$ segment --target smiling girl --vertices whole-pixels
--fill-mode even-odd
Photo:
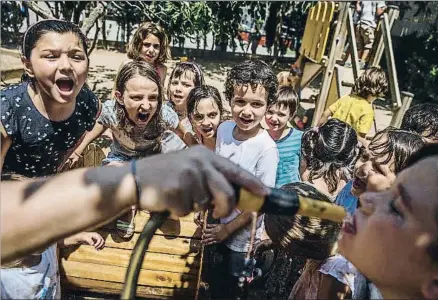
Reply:
[[[67,159],[84,136],[85,132],[92,129],[99,112],[99,102],[97,98],[85,84],[89,68],[89,61],[87,50],[86,38],[76,25],[64,21],[51,19],[39,22],[29,27],[24,36],[22,50],[22,61],[24,65],[25,74],[21,83],[1,91],[1,165],[4,171],[20,174],[27,177],[48,176],[61,171]]]
[[[129,44],[127,54],[129,59],[144,61],[153,65],[159,76],[161,84],[164,85],[167,69],[164,64],[170,57],[170,52],[168,38],[163,28],[151,22],[147,22],[140,25],[134,34],[132,39]]]
[[[204,86],[194,88],[190,93],[188,97],[187,108],[188,106],[188,116],[191,123],[196,134],[196,138],[199,144],[202,144],[211,150],[215,150],[217,129],[221,122],[224,112],[222,100],[219,91],[213,86],[204,85]]]

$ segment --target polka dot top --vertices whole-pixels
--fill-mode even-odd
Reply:
[[[28,83],[21,83],[2,90],[0,95],[1,99],[1,123],[12,142],[4,160],[3,171],[20,174],[29,177],[36,177],[52,175],[60,171],[68,158],[81,141],[84,134],[93,128],[99,112],[99,101],[92,91],[84,86],[78,95],[74,112],[69,118],[63,121],[52,121],[43,116],[34,105],[28,93]]]

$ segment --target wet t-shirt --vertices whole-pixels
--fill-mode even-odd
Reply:
[[[90,131],[94,126],[99,110],[99,101],[92,91],[84,86],[76,98],[76,106],[72,115],[64,121],[52,121],[43,116],[34,105],[28,93],[28,83],[21,83],[1,90],[1,123],[12,143],[5,157],[3,171],[20,174],[29,177],[36,177],[52,175],[60,171],[68,158],[80,142],[86,131]]]

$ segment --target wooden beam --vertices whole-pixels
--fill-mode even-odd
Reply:
[[[60,256],[62,265],[65,261],[74,261],[78,262],[121,267],[127,268],[132,252],[131,250],[106,247],[104,249],[97,251],[94,247],[86,245],[82,245],[71,252],[62,251]],[[142,265],[142,269],[149,270],[161,271],[179,273],[198,274],[200,263],[200,256],[193,256],[183,257],[180,255],[174,255],[148,252]]]
[[[112,266],[94,264],[70,261],[64,261],[60,270],[60,274],[81,278],[98,280],[119,283],[124,283],[127,268]],[[184,274],[169,272],[149,270],[141,270],[140,273],[138,283],[142,285],[160,287],[191,288],[195,288],[196,286],[197,276],[192,274]]]
[[[399,128],[401,125],[403,117],[405,113],[409,108],[412,102],[414,96],[413,94],[408,92],[403,91],[401,92],[402,96],[402,103],[401,107],[398,108],[394,114],[390,125],[391,126]]]
[[[396,69],[395,60],[393,52],[392,41],[390,30],[389,22],[387,14],[384,14],[382,25],[382,31],[385,48],[385,55],[387,64],[389,79],[389,84],[393,106],[397,108],[401,107],[401,100],[398,81]]]
[[[80,291],[81,297],[86,296],[86,292],[101,293],[111,295],[120,295],[123,287],[123,283],[118,283],[75,277],[72,276],[60,275],[63,290],[73,290]],[[142,285],[137,285],[137,296],[149,299],[193,299],[195,292],[193,289],[184,289],[146,286]],[[113,299],[117,297],[107,297]]]
[[[336,62],[336,51],[337,45],[339,41],[340,32],[343,22],[345,22],[348,15],[348,3],[344,2],[339,2],[340,9],[334,34],[333,39],[328,58],[328,62],[324,74],[322,85],[318,99],[316,104],[312,126],[316,126],[317,125],[322,114],[326,103],[333,75]]]
[[[359,64],[357,46],[356,42],[355,29],[353,21],[352,9],[348,8],[347,26],[348,34],[349,45],[351,56],[353,73],[353,77],[354,81],[358,78],[359,74]]]

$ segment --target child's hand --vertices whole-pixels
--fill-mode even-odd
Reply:
[[[194,215],[194,221],[197,226],[202,227],[203,227],[204,213],[205,212],[195,212]]]
[[[99,233],[95,232],[85,232],[82,234],[81,241],[82,243],[87,244],[91,246],[94,246],[96,250],[100,250],[104,248],[105,242],[105,241],[101,235]]]
[[[202,243],[206,245],[208,245],[217,244],[222,242],[228,238],[229,234],[229,233],[226,227],[226,224],[207,224],[207,226],[203,233]]]
[[[76,152],[75,150],[70,156],[68,159],[69,169],[70,167],[70,169],[74,167],[82,156],[81,154]]]

